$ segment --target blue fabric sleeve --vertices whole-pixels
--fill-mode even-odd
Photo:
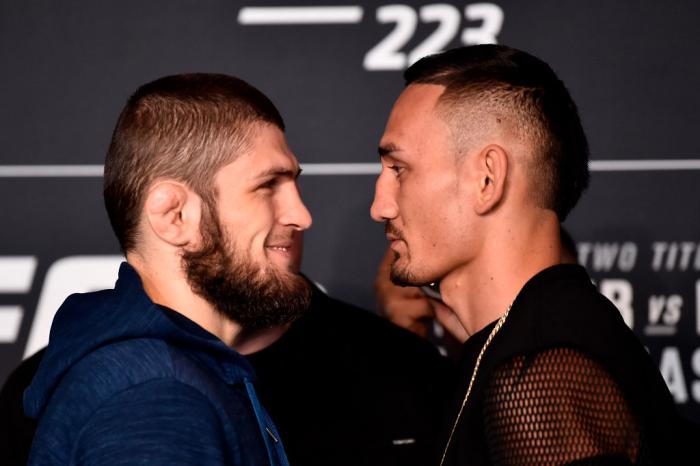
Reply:
[[[208,399],[193,387],[171,379],[157,379],[132,387],[116,396],[95,411],[81,431],[72,455],[72,464],[85,465],[128,465],[138,464],[159,465],[188,465],[197,464],[216,465],[233,464],[228,450],[225,431],[214,407]]]

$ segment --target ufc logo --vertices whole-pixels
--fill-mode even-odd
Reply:
[[[52,264],[47,272],[38,300],[23,357],[30,356],[48,343],[51,324],[56,311],[68,295],[75,293],[83,293],[113,287],[117,277],[119,264],[125,259],[121,256],[115,255],[106,255],[102,256],[71,256],[60,259]],[[29,292],[35,279],[38,260],[35,256],[0,257],[0,294],[25,294]],[[27,315],[21,305],[0,305],[0,343],[11,343],[16,342],[23,318]]]

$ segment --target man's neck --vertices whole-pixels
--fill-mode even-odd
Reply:
[[[220,339],[229,346],[233,347],[234,343],[242,332],[241,326],[227,318],[215,309],[212,304],[200,296],[193,292],[181,269],[180,263],[173,260],[166,264],[162,260],[157,263],[153,260],[134,253],[127,253],[127,260],[137,272],[141,279],[145,292],[154,303],[167,307],[181,314]]]
[[[474,260],[452,271],[440,281],[440,291],[444,301],[455,313],[470,337],[504,314],[528,280],[541,271],[559,262],[560,253],[559,234],[559,225],[555,218],[546,221],[514,228],[502,229],[503,234],[491,236],[487,244]]]
[[[172,264],[153,267],[152,262],[134,254],[127,254],[127,261],[132,265],[139,275],[143,284],[145,292],[154,303],[165,306],[181,314],[220,339],[228,346],[245,355],[260,351],[278,340],[288,329],[290,325],[284,325],[253,331],[246,331],[238,324],[232,321],[219,312],[206,300],[193,292],[184,276],[184,272],[180,272],[179,264]]]
[[[291,323],[262,329],[254,331],[244,331],[238,334],[235,340],[231,346],[239,353],[245,355],[249,355],[261,351],[270,346],[282,337],[290,327]]]

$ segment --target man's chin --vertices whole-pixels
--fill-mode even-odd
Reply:
[[[303,294],[308,292],[308,280],[298,272],[292,270],[275,267],[269,267],[260,272],[259,279],[259,285],[270,290],[276,289],[278,293],[290,295]]]
[[[392,267],[390,275],[390,278],[393,283],[398,286],[422,286],[418,282],[417,278],[409,271],[406,269],[399,269],[395,267]]]
[[[291,265],[281,266],[273,265],[261,270],[258,278],[263,282],[274,279],[285,284],[291,284],[303,279],[299,271],[292,269]]]
[[[250,283],[247,291],[245,300],[234,303],[219,302],[219,309],[232,320],[238,322],[247,332],[289,324],[305,313],[309,306],[311,297],[311,288],[307,280],[299,274],[273,269],[258,273],[257,279]],[[238,304],[233,306],[227,304]]]
[[[395,261],[390,272],[390,278],[393,283],[398,286],[408,286],[417,287],[429,285],[440,280],[439,277],[430,276],[412,271],[407,267],[400,267]]]

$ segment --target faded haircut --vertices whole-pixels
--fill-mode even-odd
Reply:
[[[469,117],[487,115],[525,141],[532,152],[526,163],[534,202],[540,207],[553,210],[561,222],[565,219],[588,185],[589,177],[588,164],[589,148],[576,106],[564,84],[545,62],[525,52],[501,45],[480,45],[458,48],[423,58],[407,69],[404,75],[407,86],[413,84],[438,84],[446,87],[438,102],[437,110],[450,126],[458,145],[461,134],[469,133],[469,128],[482,123]]]
[[[118,119],[106,157],[104,172],[104,201],[111,224],[123,252],[134,250],[137,240],[138,226],[147,190],[153,182],[159,179],[171,179],[184,183],[205,200],[210,207],[215,204],[216,197],[212,183],[215,172],[249,150],[257,123],[269,123],[284,131],[284,122],[275,106],[262,92],[240,79],[222,74],[182,74],[161,78],[140,87],[128,100]]]

